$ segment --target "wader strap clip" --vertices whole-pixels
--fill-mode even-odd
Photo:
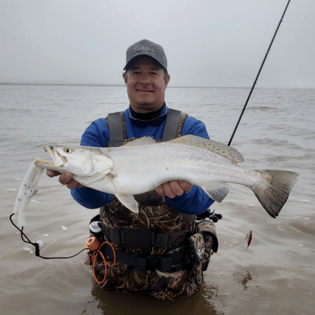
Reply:
[[[196,219],[199,220],[203,220],[207,218],[211,219],[215,223],[222,219],[224,217],[221,214],[215,213],[215,210],[207,209],[206,211],[198,215]]]

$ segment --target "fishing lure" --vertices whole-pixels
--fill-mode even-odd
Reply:
[[[248,234],[246,236],[247,243],[247,247],[245,251],[247,251],[247,250],[251,243],[253,235],[252,230],[250,230]]]

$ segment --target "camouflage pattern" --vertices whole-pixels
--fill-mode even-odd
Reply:
[[[188,276],[195,279],[197,285],[201,285],[203,281],[203,274],[202,265],[201,260],[202,262],[205,252],[205,243],[203,235],[200,233],[196,233],[189,238],[191,254],[195,259],[193,266]]]
[[[106,280],[102,286],[105,289],[114,289],[122,291],[137,292],[142,291],[156,298],[166,300],[172,300],[189,297],[195,293],[202,282],[202,274],[205,266],[208,265],[212,252],[212,236],[205,239],[202,233],[200,232],[191,236],[188,242],[183,243],[175,247],[159,247],[153,246],[149,249],[131,248],[126,248],[119,244],[113,244],[115,249],[125,252],[136,254],[141,256],[170,254],[177,250],[187,250],[187,244],[189,243],[190,252],[191,256],[195,258],[195,262],[189,270],[182,270],[175,272],[164,272],[157,270],[142,272],[133,267],[117,262],[115,266],[108,268]],[[101,222],[109,227],[119,230],[123,228],[137,229],[146,228],[154,228],[161,232],[189,231],[193,234],[196,229],[199,230],[195,225],[194,216],[188,216],[181,213],[161,200],[157,205],[143,205],[140,201],[140,210],[138,214],[132,212],[127,209],[115,198],[112,202],[101,209]],[[95,269],[97,278],[101,280],[104,275],[104,265],[99,256]],[[209,220],[207,224],[203,224],[204,228],[210,223],[212,229],[215,225]],[[107,263],[111,264],[112,260],[106,256]],[[138,202],[144,196],[138,196]],[[152,195],[147,198],[152,199]]]
[[[215,227],[214,223],[208,219],[209,220],[202,220],[196,224],[196,233],[189,238],[191,253],[195,257],[195,262],[190,272],[189,277],[194,277],[197,284],[201,285],[203,281],[203,271],[207,270],[210,260],[211,256],[213,253],[213,247],[214,241],[217,246],[217,241]],[[215,251],[218,251],[216,246]]]
[[[207,219],[200,221],[196,226],[196,231],[202,234],[204,238],[205,250],[203,255],[201,259],[201,262],[203,271],[207,270],[211,255],[218,250],[218,242],[216,234],[216,230],[214,222],[209,219]]]

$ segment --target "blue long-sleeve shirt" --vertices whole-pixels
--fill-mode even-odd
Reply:
[[[164,106],[158,117],[148,122],[136,119],[129,108],[124,111],[125,123],[126,131],[128,139],[133,137],[140,138],[144,136],[150,136],[157,140],[161,140],[163,135],[164,128],[168,111],[168,107]],[[197,186],[193,186],[192,190],[188,193],[184,193],[183,195],[172,199],[165,197],[165,201],[181,212],[188,214],[199,214],[204,212],[213,202],[203,190]],[[96,147],[107,147],[107,143],[110,138],[108,125],[105,118],[100,118],[92,123],[85,131],[81,140],[81,145]],[[87,208],[92,209],[98,208],[112,201],[114,196],[106,193],[97,191],[89,188],[76,188],[71,191],[72,196],[78,203]],[[190,116],[188,116],[184,122],[181,135],[185,135],[190,134],[195,135],[209,139],[204,123]]]

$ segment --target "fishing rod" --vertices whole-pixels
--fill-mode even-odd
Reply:
[[[283,19],[291,0],[288,0],[288,2],[283,13],[273,37],[266,53],[260,68],[257,75],[255,79],[252,87],[249,94],[242,111],[234,130],[228,144],[229,147],[234,137],[236,131],[238,127],[246,108],[249,100],[254,89],[258,80],[260,74],[268,55],[272,45]]]

